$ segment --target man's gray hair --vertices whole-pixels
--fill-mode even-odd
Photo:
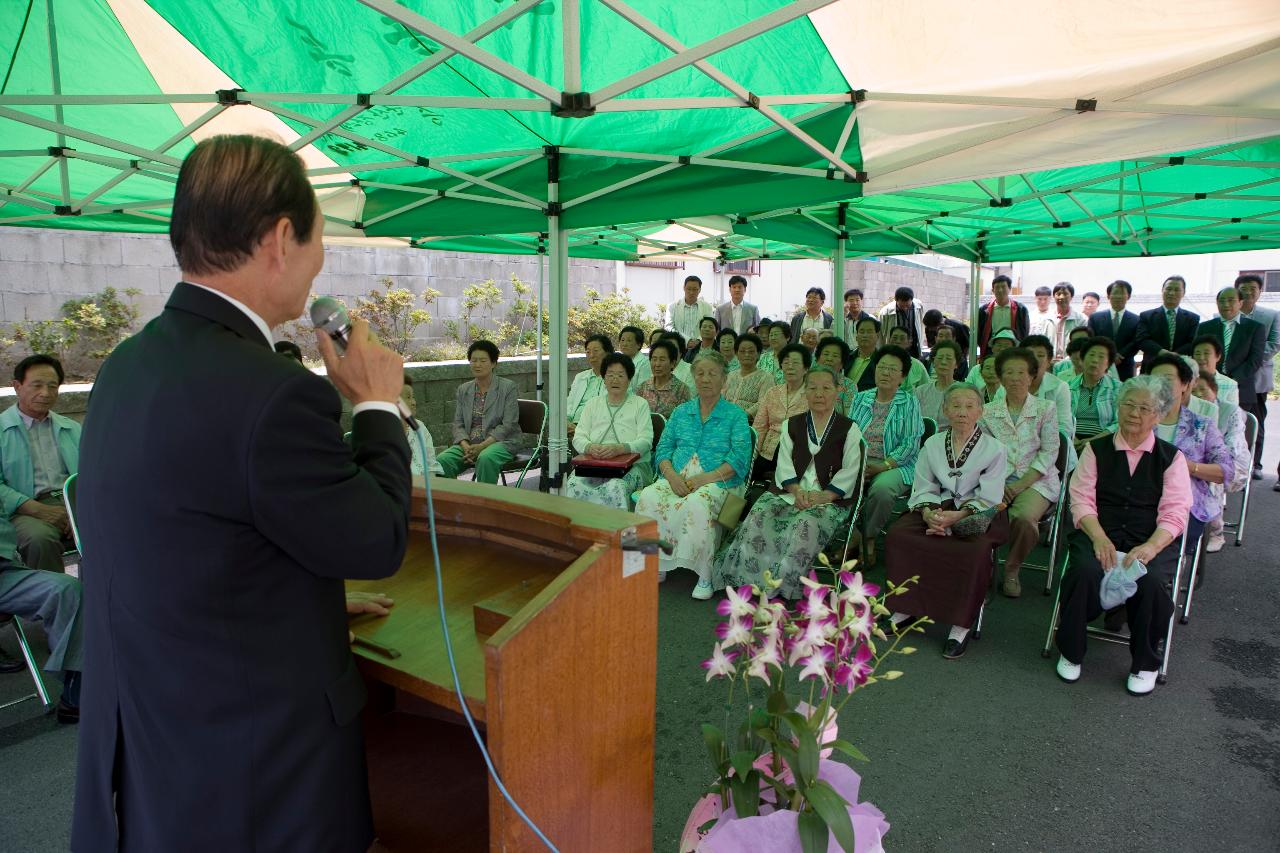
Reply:
[[[1172,408],[1174,402],[1172,386],[1166,377],[1147,375],[1137,375],[1125,381],[1122,386],[1117,397],[1117,404],[1132,393],[1141,392],[1149,394],[1152,398],[1157,410],[1157,414],[1162,418],[1167,415]]]
[[[724,358],[719,352],[712,350],[708,350],[697,353],[691,365],[691,370],[695,369],[698,363],[702,361],[711,361],[717,365],[726,377],[729,372],[728,365]]]

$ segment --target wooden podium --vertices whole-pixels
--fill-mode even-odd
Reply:
[[[656,523],[631,514],[537,492],[435,478],[432,487],[449,630],[463,691],[506,788],[561,852],[651,850],[657,623],[656,557],[622,551],[622,534],[633,530],[642,540],[657,537]],[[383,846],[392,851],[535,851],[543,847],[490,781],[455,695],[441,630],[423,487],[415,485],[409,548],[400,572],[384,581],[348,581],[349,590],[386,592],[397,602],[388,617],[361,617],[352,624],[355,634],[400,656],[358,644],[353,648],[370,693],[364,719],[375,829]]]

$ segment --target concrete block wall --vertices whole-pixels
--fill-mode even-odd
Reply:
[[[428,426],[437,447],[451,444],[451,425],[454,416],[456,387],[472,378],[467,362],[456,361],[427,364],[412,364],[405,367],[414,385],[419,418]],[[501,358],[496,369],[497,374],[515,382],[521,398],[536,399],[536,359],[532,357]],[[59,413],[83,423],[92,384],[64,385],[54,410]],[[571,356],[568,361],[569,381],[586,366],[585,356]],[[12,387],[0,390],[0,413],[15,404],[16,400]],[[342,421],[344,431],[350,429],[350,405],[345,399]],[[546,378],[544,361],[544,383]]]
[[[968,279],[924,268],[891,263],[852,260],[845,263],[845,289],[858,288],[864,292],[864,310],[873,313],[893,299],[894,291],[901,286],[911,287],[926,309],[935,308],[954,318],[968,323]]]
[[[55,319],[64,301],[97,293],[108,286],[141,290],[137,303],[142,324],[160,312],[179,274],[166,234],[128,234],[14,227],[0,229],[0,326],[23,321]],[[460,316],[462,291],[469,285],[491,279],[512,299],[511,275],[535,287],[538,280],[537,259],[532,256],[480,255],[402,248],[335,245],[326,245],[324,266],[314,285],[315,294],[339,297],[349,305],[373,289],[381,289],[381,279],[390,278],[394,286],[409,288],[417,295],[432,287],[443,294],[428,308],[436,321],[418,330],[418,346],[444,337],[444,320]],[[581,301],[588,287],[606,294],[615,292],[617,282],[616,262],[585,259],[570,259],[570,301]],[[492,311],[494,325],[506,316],[505,305]]]

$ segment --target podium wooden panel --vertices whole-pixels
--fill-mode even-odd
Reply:
[[[643,569],[624,578],[621,536],[631,528],[642,538],[657,537],[656,523],[638,516],[538,492],[434,478],[432,488],[449,629],[463,691],[505,785],[525,811],[563,852],[651,850],[657,623],[656,557],[645,556]],[[353,648],[372,696],[364,716],[375,827],[382,844],[391,851],[450,850],[534,851],[542,845],[487,779],[479,751],[462,719],[444,649],[423,488],[415,487],[409,549],[398,575],[382,581],[348,581],[348,589],[385,592],[397,602],[387,618],[362,617],[352,625],[358,636],[401,652],[397,659],[363,647]],[[510,619],[491,636],[476,634],[475,605],[483,604],[482,619]]]

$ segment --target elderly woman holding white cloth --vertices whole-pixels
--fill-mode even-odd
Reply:
[[[960,658],[967,648],[970,630],[985,599],[991,571],[992,550],[1008,538],[1008,522],[1002,511],[1008,466],[1006,447],[978,425],[984,411],[981,392],[966,383],[954,383],[945,391],[942,408],[950,427],[927,439],[917,459],[908,513],[891,525],[886,544],[886,578],[907,591],[893,598],[895,628],[923,615],[952,627],[942,654],[949,659]],[[918,575],[918,584],[907,583]]]
[[[604,460],[635,453],[641,456],[619,477],[582,476],[575,469],[566,482],[566,496],[624,510],[631,510],[631,495],[648,485],[653,480],[649,455],[653,441],[652,419],[648,403],[644,398],[629,393],[629,386],[635,372],[634,364],[626,354],[616,352],[605,355],[600,365],[606,395],[592,398],[584,406],[572,442],[575,451],[586,458]]]
[[[1102,613],[1100,587],[1104,574],[1139,561],[1148,569],[1125,604],[1130,633],[1131,670],[1125,686],[1129,693],[1142,696],[1154,690],[1161,659],[1157,644],[1165,637],[1174,606],[1166,587],[1179,552],[1175,543],[1186,529],[1193,501],[1187,459],[1176,446],[1157,437],[1156,426],[1175,406],[1174,392],[1168,380],[1151,375],[1131,378],[1123,384],[1117,402],[1118,430],[1089,440],[1070,484],[1071,513],[1077,528],[1068,538],[1068,566],[1060,585],[1061,614],[1056,639],[1060,654],[1056,674],[1068,683],[1079,680],[1087,641],[1087,624]]]

